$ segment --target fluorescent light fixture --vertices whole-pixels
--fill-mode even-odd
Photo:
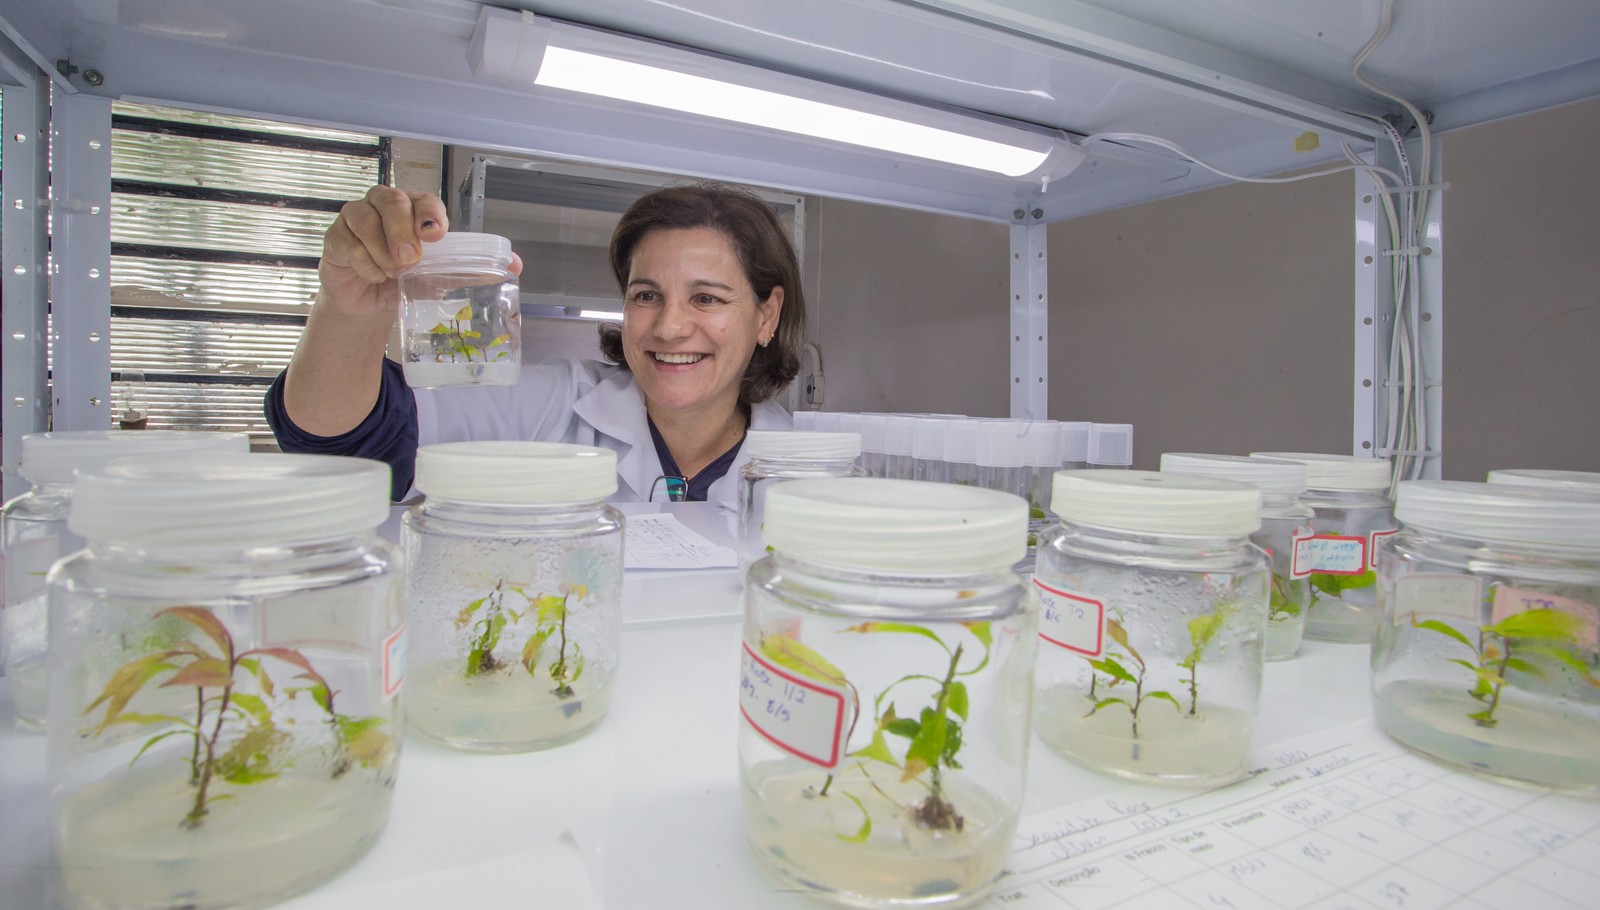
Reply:
[[[583,309],[578,312],[578,316],[584,319],[614,321],[621,321],[623,317],[623,313],[615,311],[608,311]]]
[[[932,160],[1024,179],[1060,179],[1082,162],[1083,154],[1065,139],[960,114],[918,106],[685,50],[486,6],[482,8],[468,58],[475,73],[511,85],[568,91],[873,149],[894,155]]]

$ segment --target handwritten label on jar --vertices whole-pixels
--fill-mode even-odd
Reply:
[[[1041,606],[1039,634],[1045,641],[1075,653],[1090,657],[1098,657],[1103,653],[1105,632],[1105,606],[1101,601],[1054,588],[1035,579],[1034,583]]]
[[[1361,536],[1329,535],[1316,535],[1307,542],[1307,558],[1311,572],[1339,575],[1360,575],[1368,570],[1368,538]]]
[[[1307,528],[1295,533],[1293,538],[1290,573],[1290,578],[1299,579],[1308,577],[1313,573],[1312,562],[1313,557],[1312,548],[1312,542],[1315,538],[1314,532]]]
[[[1395,621],[1397,625],[1408,625],[1425,618],[1446,618],[1460,620],[1475,628],[1481,621],[1482,583],[1476,576],[1432,573],[1413,573],[1399,578],[1394,583]]]
[[[1368,544],[1368,568],[1376,570],[1378,565],[1379,551],[1379,543],[1382,539],[1397,534],[1397,529],[1375,530],[1369,535]]]
[[[1600,630],[1597,626],[1596,606],[1573,599],[1546,593],[1503,587],[1496,588],[1492,604],[1492,620],[1495,624],[1514,615],[1534,610],[1552,610],[1570,615],[1582,621],[1575,636],[1577,644],[1592,650],[1600,645]]]
[[[825,768],[834,768],[839,764],[844,744],[847,695],[843,691],[797,676],[766,661],[745,644],[741,656],[740,710],[745,719],[759,734],[784,751]]]
[[[59,540],[54,536],[44,536],[14,542],[6,553],[0,555],[0,606],[20,604],[44,593],[48,571],[59,556]]]
[[[401,690],[406,671],[407,628],[403,624],[383,641],[383,687],[385,699],[390,699]]]

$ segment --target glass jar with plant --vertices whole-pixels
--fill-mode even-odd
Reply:
[[[739,744],[747,836],[767,871],[815,896],[853,906],[957,905],[978,899],[999,876],[1020,810],[1026,762],[1035,620],[1033,600],[1009,568],[1025,548],[1027,505],[1020,497],[981,489],[918,481],[839,478],[790,481],[768,491],[765,535],[774,550],[747,570],[740,703],[744,719]]]
[[[119,462],[78,474],[70,527],[86,539],[87,548],[57,565],[50,582],[49,756],[56,848],[65,890],[78,904],[155,910],[265,905],[316,885],[355,860],[374,840],[386,822],[403,733],[398,697],[404,676],[404,629],[395,551],[374,532],[388,514],[388,470],[365,460],[302,455],[214,455]]]
[[[428,497],[402,519],[402,543],[407,556],[407,607],[411,630],[412,681],[407,696],[407,713],[417,734],[456,748],[480,751],[527,751],[564,743],[592,729],[607,714],[619,651],[622,571],[622,518],[604,502],[616,489],[615,453],[608,449],[552,443],[483,441],[440,444],[419,448],[415,484]]]

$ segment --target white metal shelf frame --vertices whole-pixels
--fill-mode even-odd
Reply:
[[[60,94],[139,100],[363,129],[580,162],[710,178],[1009,223],[1013,258],[1042,250],[1048,222],[1217,184],[1220,179],[1165,156],[1106,148],[1069,180],[1046,188],[954,168],[853,153],[799,140],[575,100],[486,87],[472,79],[463,56],[478,5],[470,0],[412,0],[404,5],[364,0],[281,0],[269,9],[248,0],[211,0],[201,22],[166,21],[155,8],[118,18],[89,0],[0,0],[0,30],[53,76]],[[1074,24],[1036,4],[971,0],[820,0],[817,6],[757,5],[734,12],[710,1],[646,6],[617,0],[506,0],[517,5],[659,40],[698,43],[712,53],[748,48],[748,60],[812,76],[842,62],[841,80],[905,98],[933,85],[916,100],[979,108],[1007,86],[957,77],[1038,70],[1056,87],[1079,79],[1106,94],[1058,99],[1061,105],[1112,112],[1086,128],[1137,128],[1135,113],[1195,134],[1175,137],[1202,156],[1250,174],[1314,162],[1286,156],[1287,139],[1306,129],[1327,134],[1321,160],[1329,160],[1339,139],[1370,150],[1380,129],[1355,112],[1382,113],[1381,102],[1258,59],[1068,0]],[[1013,275],[1011,363],[1013,414],[1046,415],[1045,262]],[[70,394],[56,420],[99,422],[94,391],[108,374],[101,347],[79,346],[93,331],[72,330],[73,347],[58,368],[84,374],[67,382]],[[1358,281],[1358,320],[1392,309],[1380,283]],[[71,306],[93,306],[100,294],[82,268],[66,271]],[[1357,389],[1382,389],[1384,358],[1359,354]],[[1373,437],[1380,416],[1358,391],[1356,438]],[[89,107],[67,102],[73,133],[97,130]],[[1026,98],[1000,115],[1025,119],[1037,113]],[[68,183],[98,183],[104,172],[73,171]],[[73,78],[54,73],[57,59],[80,68]],[[1435,281],[1426,307],[1441,317]],[[1120,121],[1112,98],[1134,102]],[[1588,91],[1568,78],[1557,94]],[[925,46],[940,53],[936,63],[920,58]],[[859,49],[882,44],[870,60]],[[1369,351],[1379,340],[1357,336]]]

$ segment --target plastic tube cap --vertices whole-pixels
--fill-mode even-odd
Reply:
[[[382,462],[350,457],[294,454],[191,454],[124,459],[79,472],[68,527],[85,538],[148,548],[165,546],[235,548],[297,544],[334,539],[373,530],[389,516],[390,469]]]
[[[1046,420],[1029,422],[1025,428],[1022,443],[1024,464],[1033,467],[1059,467],[1062,461],[1061,431],[1057,422]]]
[[[1062,442],[1063,450],[1062,463],[1088,463],[1089,439],[1092,425],[1088,422],[1062,422],[1060,426],[1062,434]]]
[[[950,419],[946,425],[944,461],[952,464],[977,465],[977,450],[980,421],[970,418]]]
[[[1127,466],[1133,464],[1133,426],[1129,424],[1111,424],[1091,423],[1087,451],[1085,462],[1092,465]]]
[[[1179,536],[1244,536],[1259,530],[1262,492],[1253,485],[1211,477],[1143,471],[1091,470],[1057,471],[1053,478],[1051,510],[1068,522],[1120,531]]]
[[[617,490],[616,455],[611,449],[559,443],[523,441],[465,441],[422,446],[417,451],[415,483],[418,490],[429,496],[464,502],[495,505],[553,505],[592,502],[610,497]]]
[[[745,451],[752,458],[772,458],[807,461],[852,460],[859,456],[861,449],[861,439],[859,433],[845,432],[749,430],[746,435]]]
[[[72,484],[74,471],[96,468],[118,459],[151,455],[211,454],[216,455],[231,454],[244,455],[249,452],[249,437],[242,433],[155,430],[151,431],[97,430],[93,431],[57,431],[24,435],[22,439],[19,474],[33,484]]]
[[[816,419],[817,412],[813,411],[795,411],[792,416],[792,425],[795,430],[802,430],[802,431],[815,429]]]
[[[916,481],[869,478],[800,479],[773,486],[767,494],[764,533],[766,541],[779,553],[824,566],[944,575],[1008,569],[1026,553],[1028,504],[1018,496],[980,488]]]
[[[1306,465],[1306,480],[1308,489],[1330,491],[1381,491],[1389,487],[1391,466],[1387,460],[1366,456],[1350,456],[1330,454],[1285,452],[1252,452],[1250,456],[1293,461]]]
[[[948,422],[944,419],[933,417],[918,417],[914,419],[912,451],[913,456],[919,459],[940,461],[944,459],[945,437]]]
[[[815,414],[813,430],[825,432],[839,432],[841,427],[841,415],[837,412],[820,411]]]
[[[1164,453],[1161,457],[1160,472],[1209,476],[1233,480],[1254,485],[1268,495],[1279,497],[1297,497],[1307,490],[1305,464],[1285,460],[1238,456],[1188,453]]]
[[[862,413],[860,431],[861,431],[863,452],[877,454],[885,453],[886,431],[887,418],[885,414],[869,413]]]
[[[862,414],[850,412],[840,412],[838,416],[838,432],[856,433],[860,437],[862,431]],[[797,430],[806,429],[797,425],[793,428]],[[808,429],[815,429],[814,426]]]
[[[909,456],[913,454],[916,416],[892,414],[885,417],[884,450],[885,454]]]
[[[1403,481],[1397,487],[1395,517],[1404,524],[1479,540],[1600,548],[1600,496],[1566,490],[1514,485],[1450,481]]]
[[[1600,473],[1576,471],[1515,469],[1490,471],[1486,481],[1491,484],[1540,487],[1581,492],[1600,493]]]
[[[1023,423],[1005,420],[982,421],[978,430],[977,452],[977,464],[990,467],[1021,467],[1023,463]]]

